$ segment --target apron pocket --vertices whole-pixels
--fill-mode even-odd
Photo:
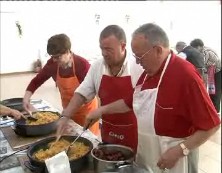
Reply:
[[[130,147],[136,152],[138,140],[137,127],[137,126],[132,124],[126,125],[114,125],[108,122],[104,121],[102,121],[102,130],[101,128],[102,138],[103,142],[114,144],[124,145]]]
[[[179,117],[180,116],[174,116],[176,115],[178,110],[175,109],[175,105],[161,105],[157,103],[156,102],[156,106],[155,115],[156,113],[155,121],[159,123],[157,123],[156,122],[155,127],[160,133],[160,131],[165,133],[170,131],[174,130],[174,129],[177,125],[175,123]]]

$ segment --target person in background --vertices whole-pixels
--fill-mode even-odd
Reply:
[[[47,48],[48,53],[51,57],[41,71],[32,79],[27,88],[23,100],[23,105],[25,110],[31,110],[32,106],[30,103],[30,99],[36,90],[38,88],[47,80],[52,77],[56,84],[59,89],[61,97],[62,103],[63,108],[65,109],[69,103],[76,89],[84,79],[87,73],[90,66],[89,62],[81,56],[74,54],[71,50],[71,43],[70,39],[67,35],[63,34],[54,35],[48,39]],[[85,120],[85,116],[91,111],[98,107],[98,103],[95,97],[88,102],[84,102],[82,106],[75,112],[75,116],[72,117],[73,120],[80,125],[84,125]],[[99,130],[99,121],[89,129],[96,135],[99,135],[100,131]]]
[[[163,29],[157,25],[152,23],[148,23],[141,26],[133,32],[131,44],[132,50],[137,62],[143,67],[145,71],[139,79],[135,88],[134,94],[106,105],[104,105],[93,111],[87,117],[85,127],[95,122],[104,114],[108,116],[117,113],[124,113],[133,110],[137,118],[138,126],[138,146],[136,158],[136,162],[139,166],[147,169],[151,168],[155,173],[161,173],[165,172],[172,173],[198,173],[198,165],[193,156],[198,156],[193,152],[201,145],[209,139],[219,128],[221,122],[206,90],[203,82],[198,72],[192,64],[180,58],[170,50],[168,37]]]
[[[184,52],[181,51],[186,47],[187,47],[186,43],[181,41],[180,41],[178,42],[177,42],[175,47],[178,54],[177,55],[181,58],[186,60],[187,56]]]
[[[136,64],[135,60],[129,53],[126,49],[126,36],[124,30],[120,26],[116,25],[110,25],[105,27],[100,34],[99,42],[103,58],[99,59],[91,66],[89,71],[86,77],[79,87],[77,88],[73,97],[67,108],[62,113],[64,116],[59,123],[57,134],[58,135],[62,133],[68,119],[75,115],[76,110],[87,100],[90,100],[96,96],[97,94],[100,99],[101,105],[105,105],[110,103],[121,98],[132,94],[136,83],[143,70],[140,65]],[[119,144],[124,145],[136,150],[137,146],[137,125],[136,118],[134,113],[131,109],[130,111],[122,114],[116,114],[108,115],[104,114],[102,117],[101,135],[103,143]]]
[[[20,119],[23,115],[20,111],[10,108],[1,104],[0,105],[0,114],[1,116],[6,115],[11,117],[17,120],[18,119]]]
[[[179,41],[176,45],[176,49],[178,53],[178,56],[183,58],[184,59],[188,61],[195,66],[198,72],[199,72],[203,79],[206,87],[207,87],[207,78],[206,71],[204,63],[204,58],[203,54],[202,54],[197,50],[191,46],[186,44],[185,42]]]
[[[191,41],[190,45],[198,50],[204,55],[205,61],[205,66],[208,71],[208,88],[210,88],[208,91],[211,99],[218,113],[220,112],[221,100],[221,60],[217,53],[215,51],[208,47],[206,47],[201,39],[195,39]],[[213,84],[213,91],[212,93],[210,89],[211,85],[209,84]],[[213,71],[213,73],[210,72]]]

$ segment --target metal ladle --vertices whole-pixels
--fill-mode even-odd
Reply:
[[[27,116],[23,116],[24,119],[27,119],[33,121],[39,120],[38,119],[34,117],[31,111],[28,111],[28,115]]]
[[[82,136],[82,134],[90,127],[88,126],[92,123],[89,123],[85,129],[83,129],[83,130],[75,139],[69,146],[66,151],[66,154],[68,154],[68,152],[71,146],[77,141],[80,136]]]

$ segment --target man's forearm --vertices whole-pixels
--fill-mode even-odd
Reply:
[[[62,115],[66,117],[71,118],[77,111],[85,102],[86,101],[85,97],[78,93],[74,93],[74,94],[67,107],[63,110]]]
[[[187,148],[191,150],[196,148],[200,146],[200,145],[204,143],[219,129],[220,125],[217,126],[207,131],[200,131],[200,130],[196,132],[185,141],[183,142]]]
[[[33,94],[32,92],[27,90],[25,93],[23,100],[28,101],[30,101],[30,99]]]
[[[10,115],[11,113],[11,109],[10,108],[3,105],[0,105],[0,115]]]
[[[119,100],[116,101],[101,107],[102,114],[110,114],[119,113],[123,113],[127,112],[131,110],[126,104],[123,99]]]

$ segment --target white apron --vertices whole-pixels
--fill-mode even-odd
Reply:
[[[169,170],[165,171],[160,169],[157,165],[157,163],[161,155],[168,149],[184,141],[184,139],[180,138],[175,138],[164,136],[158,136],[155,131],[154,124],[155,107],[157,98],[158,90],[161,83],[162,79],[170,60],[171,54],[170,54],[167,59],[158,83],[157,88],[152,89],[148,89],[141,91],[142,86],[146,78],[145,76],[143,83],[135,88],[135,91],[133,97],[133,107],[135,114],[137,118],[138,126],[138,145],[136,159],[136,163],[140,166],[147,169],[151,168],[154,173],[188,173],[188,168],[187,157],[182,157],[184,158],[179,159],[175,166]]]

